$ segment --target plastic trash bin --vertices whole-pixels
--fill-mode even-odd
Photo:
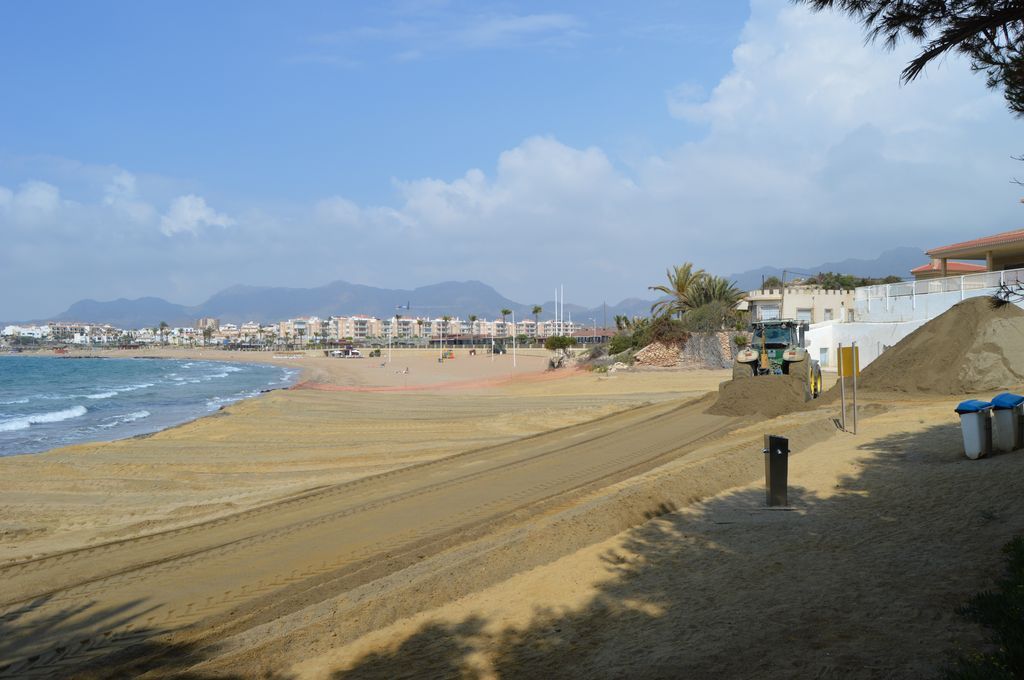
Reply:
[[[960,416],[963,441],[966,456],[970,459],[977,459],[985,455],[988,451],[989,441],[989,428],[992,406],[991,402],[976,400],[967,400],[959,404],[955,410]]]
[[[1019,448],[1020,436],[1020,416],[1024,407],[1024,396],[1010,393],[1002,393],[993,398],[992,402],[993,410],[993,449],[1002,452],[1010,452]]]

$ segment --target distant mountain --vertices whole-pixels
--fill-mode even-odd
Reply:
[[[145,297],[132,300],[122,298],[113,301],[103,302],[87,299],[76,302],[53,320],[82,321],[106,323],[122,328],[154,327],[161,321],[165,321],[172,326],[178,326],[193,321],[189,308],[155,297]]]
[[[809,274],[816,274],[820,272],[834,272],[842,274],[850,274],[861,277],[884,277],[890,275],[896,275],[902,278],[910,278],[910,270],[929,261],[922,248],[900,247],[885,251],[873,260],[861,259],[852,259],[809,266],[788,265],[783,268],[768,266],[730,275],[727,278],[735,282],[740,289],[745,290],[759,289],[763,279],[772,276],[782,278],[784,269],[789,272],[786,277],[788,281],[800,273]]]
[[[435,317],[449,315],[465,319],[471,314],[490,319],[499,317],[502,309],[511,309],[517,318],[532,318],[532,305],[515,302],[503,296],[491,287],[478,281],[446,282],[420,287],[412,290],[379,288],[339,281],[313,288],[262,287],[238,285],[219,291],[202,304],[192,307],[175,304],[159,298],[120,299],[107,302],[84,300],[75,303],[53,320],[107,323],[124,328],[154,327],[163,320],[172,326],[189,326],[202,317],[218,317],[222,322],[241,323],[248,321],[268,322],[308,315],[320,316],[363,314],[385,318],[393,315]],[[652,302],[633,298],[612,305],[590,308],[569,304],[565,305],[566,316],[579,323],[603,325],[605,317],[611,327],[615,314],[646,315]],[[554,316],[554,301],[543,302],[542,320]]]

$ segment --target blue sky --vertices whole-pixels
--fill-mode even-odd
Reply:
[[[910,48],[891,54],[864,44],[860,29],[841,16],[813,15],[782,0],[699,2],[464,3],[426,0],[422,2],[19,3],[6,6],[0,28],[0,217],[0,287],[8,291],[35,282],[24,294],[0,297],[0,319],[42,318],[81,298],[156,295],[191,305],[232,283],[315,286],[338,278],[373,285],[412,287],[444,280],[482,279],[515,300],[542,299],[560,281],[582,305],[644,295],[668,265],[688,260],[723,274],[764,264],[801,265],[849,256],[870,257],[894,245],[933,245],[1021,226],[1011,153],[1020,153],[1021,123],[956,59],[931,69],[923,81],[900,88],[896,78]]]

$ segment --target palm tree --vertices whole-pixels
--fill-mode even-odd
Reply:
[[[213,330],[209,326],[205,326],[202,331],[202,335],[204,340],[204,347],[208,344],[213,334]]]
[[[502,308],[500,312],[502,319],[502,326],[504,335],[508,336],[508,330],[506,320],[507,315],[511,314],[512,310],[506,308]]]
[[[476,328],[475,323],[479,317],[473,313],[468,316],[468,320],[470,324],[470,329],[471,335],[475,340],[476,336]]]
[[[166,345],[166,336],[169,325],[164,321],[159,322],[159,331],[161,339],[162,344]]]
[[[705,276],[690,287],[687,298],[690,308],[696,308],[708,303],[717,302],[731,309],[743,298],[743,292],[738,289],[734,283],[722,277],[716,276]]]
[[[658,300],[651,308],[652,314],[659,316],[670,316],[674,314],[681,318],[683,314],[692,307],[688,298],[689,291],[696,283],[708,275],[701,269],[694,271],[692,263],[687,262],[667,270],[668,285],[649,286],[649,290],[653,290],[665,294],[669,299]]]

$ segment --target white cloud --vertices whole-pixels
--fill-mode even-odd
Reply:
[[[137,181],[134,175],[126,171],[118,171],[110,180],[105,188],[104,205],[109,206],[136,224],[144,224],[152,222],[157,214],[153,206],[137,197]]]
[[[401,200],[381,225],[381,238],[399,233],[386,228],[401,223],[414,246],[391,245],[391,252],[425,277],[448,270],[431,264],[449,256],[469,258],[459,271],[509,288],[521,282],[523,262],[535,271],[601,270],[602,297],[641,293],[667,264],[689,259],[722,274],[771,263],[796,266],[851,256],[872,257],[892,245],[915,245],[924,248],[1014,226],[1021,220],[1008,179],[1015,172],[1006,143],[1020,136],[1018,127],[996,95],[963,63],[950,59],[918,82],[900,87],[898,76],[913,47],[887,54],[879,45],[865,45],[860,28],[846,17],[809,11],[781,0],[754,0],[750,18],[733,53],[733,67],[709,93],[686,83],[666,93],[668,113],[705,131],[702,139],[638,161],[627,169],[617,167],[601,148],[573,149],[552,137],[533,137],[499,155],[493,175],[476,168],[453,180],[426,178],[396,182]],[[366,222],[371,211],[345,201],[345,223]],[[502,253],[508,259],[474,262],[473,253]]]
[[[30,227],[44,224],[57,214],[61,206],[61,200],[59,190],[51,184],[40,181],[31,181],[23,183],[17,190],[11,190],[0,186],[0,217],[17,227]]]
[[[395,24],[383,26],[362,26],[315,37],[313,42],[351,47],[375,43],[391,46],[395,51],[391,58],[398,62],[415,61],[431,53],[471,51],[530,47],[571,47],[586,35],[581,21],[573,15],[561,13],[509,14],[466,14],[442,9],[442,11],[418,12]],[[290,63],[350,64],[351,58],[335,54],[305,54],[288,59]]]
[[[202,197],[190,194],[176,198],[172,203],[168,211],[160,220],[160,229],[165,235],[170,236],[185,232],[195,234],[205,227],[229,227],[235,225],[235,220],[224,214],[217,212],[210,207]]]

